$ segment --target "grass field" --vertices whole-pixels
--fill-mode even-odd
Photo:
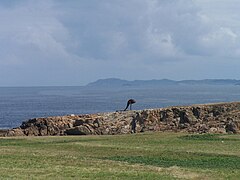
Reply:
[[[141,134],[120,135],[110,136],[87,136],[43,137],[0,138],[0,179],[78,179],[240,179],[240,135],[190,135],[179,133],[145,133]]]

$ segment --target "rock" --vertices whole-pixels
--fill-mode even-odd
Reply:
[[[230,122],[227,124],[225,130],[226,128],[226,132],[230,133],[234,133],[235,134],[239,131],[237,125],[235,123],[231,121],[232,122]]]
[[[180,111],[179,115],[180,117],[180,122],[181,124],[190,123],[190,121],[187,115],[186,111]]]
[[[218,128],[218,131],[217,132],[221,134],[225,134],[226,133],[226,129],[224,128]]]
[[[193,107],[192,110],[194,116],[198,119],[200,117],[201,113],[201,109],[198,107]]]
[[[24,130],[24,134],[28,136],[36,136],[40,135],[39,130],[37,126],[36,127],[33,125],[28,128],[25,128]]]
[[[65,130],[64,134],[65,133],[68,135],[88,135],[93,134],[91,132],[86,126],[82,125],[80,126],[79,126]]]
[[[48,135],[48,129],[46,125],[41,125],[39,128],[39,134],[40,136],[44,136]]]
[[[131,132],[130,129],[131,129],[129,125],[127,125],[122,128],[121,129],[120,133],[123,134],[127,134]]]
[[[209,127],[205,124],[201,124],[203,125],[200,125],[199,131],[200,133],[204,133],[208,132]]]
[[[83,125],[84,124],[84,120],[75,120],[74,124],[73,122],[73,127]]]
[[[95,120],[94,120],[93,124],[95,127],[99,127],[100,125],[99,120],[97,119]]]
[[[218,129],[214,127],[211,127],[208,132],[211,133],[218,133]]]
[[[25,136],[25,135],[21,128],[14,128],[16,129],[11,129],[7,131],[4,135],[5,136]]]
[[[6,129],[0,129],[0,137],[6,136],[4,135],[10,130]]]

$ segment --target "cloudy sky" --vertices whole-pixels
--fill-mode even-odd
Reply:
[[[0,0],[0,86],[27,86],[50,85],[82,85],[101,78],[108,78],[112,77],[130,80],[139,79],[161,79],[165,78],[177,80],[190,79],[223,78],[240,79],[240,5],[239,0],[126,0],[49,0]]]

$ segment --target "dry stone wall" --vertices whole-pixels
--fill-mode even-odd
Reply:
[[[17,128],[9,129],[3,136],[43,136],[66,135],[109,135],[135,133],[150,131],[169,131],[178,132],[201,133],[239,133],[240,123],[240,102],[233,102],[231,103],[223,103],[200,105],[171,107],[156,109],[150,109],[135,111],[128,111],[105,113],[61,116],[41,118],[36,118],[23,122],[21,126]]]

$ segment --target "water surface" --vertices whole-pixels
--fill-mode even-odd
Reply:
[[[0,128],[10,128],[19,126],[23,121],[31,118],[72,114],[77,114],[103,112],[110,112],[125,108],[128,99],[133,98],[138,102],[133,105],[133,109],[137,109],[156,108],[177,105],[184,105],[208,103],[221,102],[240,101],[240,86],[228,85],[223,86],[219,85],[215,86],[211,85],[206,86],[202,85],[198,86],[194,85],[170,85],[168,86],[149,88],[145,88],[141,87],[137,88],[126,87],[120,88],[113,88],[109,89],[103,88],[75,87],[5,87],[0,88]]]

